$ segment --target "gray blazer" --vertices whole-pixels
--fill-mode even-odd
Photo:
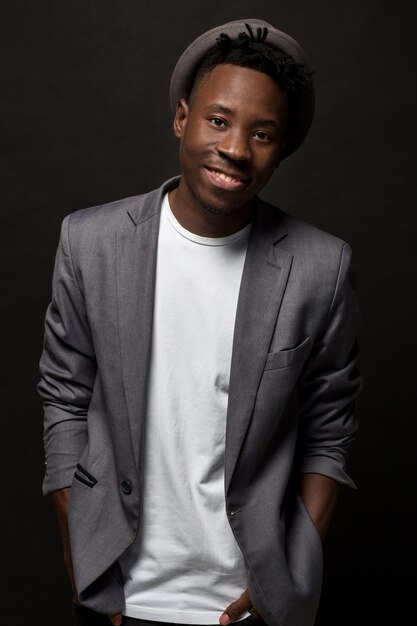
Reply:
[[[258,199],[240,289],[234,334],[226,430],[225,467],[225,507],[231,528],[244,557],[250,596],[257,611],[269,626],[311,626],[315,619],[322,582],[322,548],[320,537],[296,489],[300,471],[324,474],[347,486],[356,487],[345,471],[347,448],[358,427],[352,408],[363,383],[356,367],[359,315],[351,280],[351,248],[344,242]],[[64,219],[54,268],[52,300],[46,312],[44,347],[40,362],[41,379],[37,388],[44,401],[44,437],[46,460],[43,494],[71,485],[68,515],[76,585],[82,603],[102,613],[116,613],[124,609],[123,583],[117,559],[135,539],[140,524],[143,429],[153,306],[157,240],[162,194],[179,183],[176,176],[151,193],[75,212]]]

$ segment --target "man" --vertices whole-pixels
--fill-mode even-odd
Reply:
[[[311,126],[314,104],[312,76],[298,42],[266,23],[254,19],[227,23],[199,36],[182,55],[170,81],[175,134],[179,141],[181,174],[151,193],[72,213],[64,219],[55,265],[52,298],[46,317],[39,392],[44,399],[46,467],[43,493],[52,493],[63,539],[64,556],[74,591],[74,624],[167,624],[211,624],[253,620],[273,626],[308,626],[314,623],[322,580],[322,543],[333,514],[339,484],[356,487],[345,471],[347,447],[358,428],[352,409],[362,383],[356,367],[358,310],[351,284],[351,250],[346,243],[260,200],[258,195],[281,161],[299,147]]]

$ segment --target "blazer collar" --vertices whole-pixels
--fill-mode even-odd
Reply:
[[[127,213],[128,213],[135,226],[137,226],[155,215],[159,214],[161,210],[162,200],[166,193],[178,186],[181,176],[175,176],[164,182],[160,187],[149,193],[139,197],[139,201],[127,209]]]
[[[256,230],[256,236],[265,239],[265,245],[271,244],[273,246],[286,236],[287,233],[284,224],[283,215],[282,211],[257,197],[255,210],[253,220],[253,225]],[[146,221],[161,211],[162,200],[165,194],[178,186],[181,176],[177,175],[164,182],[160,187],[140,198],[144,198],[144,202],[139,202],[128,208],[127,211],[132,221],[136,226]]]

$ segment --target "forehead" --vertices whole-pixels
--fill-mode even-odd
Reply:
[[[193,106],[200,108],[207,108],[211,106],[220,104],[237,112],[241,111],[250,114],[257,114],[279,115],[286,111],[288,104],[286,95],[283,89],[268,75],[250,68],[242,67],[230,64],[222,64],[217,66],[202,77],[195,91],[193,99]]]

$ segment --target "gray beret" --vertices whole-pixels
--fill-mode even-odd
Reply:
[[[246,30],[246,23],[256,32],[257,27],[266,27],[268,31],[266,41],[292,56],[295,61],[304,65],[306,70],[309,71],[303,50],[297,41],[284,32],[277,29],[265,21],[254,19],[242,19],[218,26],[204,33],[194,40],[185,50],[179,59],[172,74],[170,86],[170,103],[174,114],[178,101],[182,98],[187,99],[191,90],[194,77],[199,65],[208,51],[216,45],[216,39],[223,32],[233,39],[237,38],[239,33]],[[286,158],[299,147],[305,138],[311,125],[314,112],[314,86],[312,80],[305,83],[298,91],[299,95],[292,110],[293,120],[292,130],[285,156]]]

